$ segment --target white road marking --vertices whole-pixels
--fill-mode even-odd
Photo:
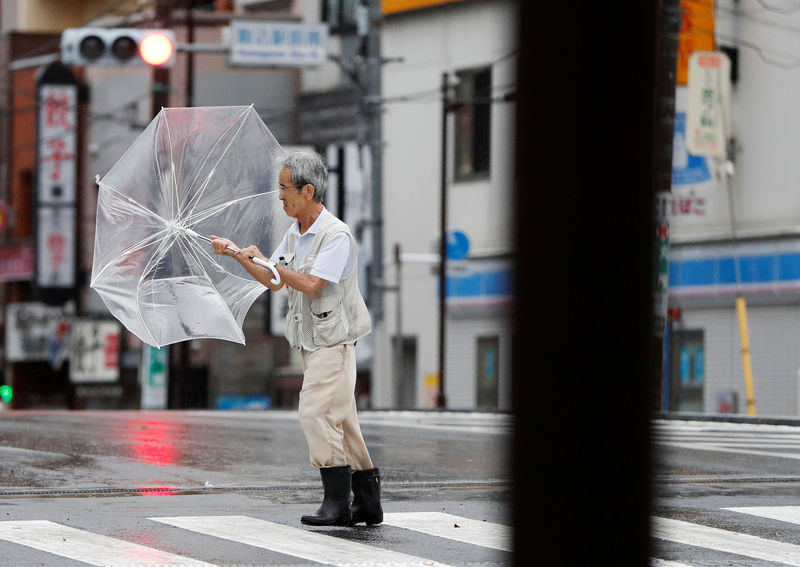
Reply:
[[[653,443],[680,448],[706,451],[792,459],[800,459],[800,434],[797,427],[762,424],[728,424],[721,422],[706,423],[686,422],[688,423],[657,421],[653,423]]]
[[[450,567],[439,562],[338,538],[307,530],[295,528],[259,519],[243,516],[185,516],[181,517],[154,517],[149,519],[202,534],[221,538],[304,559],[338,567]]]
[[[800,524],[800,506],[777,506],[773,507],[738,507],[722,508],[725,510],[757,516],[795,524]]]
[[[384,513],[384,523],[390,525],[452,540],[505,551],[512,551],[512,528],[504,525],[476,520],[438,512],[421,512],[417,513]]]
[[[44,520],[33,520],[29,521],[0,521],[0,539],[97,566],[106,567],[194,567],[199,566],[216,567],[212,564],[204,562],[105,536],[92,533]]]
[[[743,556],[773,562],[800,567],[800,546],[783,542],[766,539],[754,536],[677,520],[654,517],[651,530],[651,535],[657,538],[684,544]]]
[[[650,567],[693,567],[692,565],[678,562],[665,560],[656,558],[651,558],[650,563]]]
[[[679,448],[718,452],[774,457],[793,459],[800,459],[800,453],[791,453],[744,449],[730,447],[720,444],[715,444],[676,442],[670,442],[658,441],[658,443]]]

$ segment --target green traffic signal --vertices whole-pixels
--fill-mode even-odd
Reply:
[[[11,386],[7,385],[0,385],[0,400],[4,403],[10,403],[13,397],[13,390]]]

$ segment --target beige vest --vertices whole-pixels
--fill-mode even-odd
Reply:
[[[292,233],[289,237],[289,268],[304,274],[312,266],[320,250],[329,237],[341,232],[346,233],[355,252],[356,260],[350,273],[336,284],[328,282],[319,293],[311,297],[292,288],[288,288],[289,307],[286,322],[285,335],[291,347],[311,351],[340,344],[351,344],[371,331],[371,318],[359,289],[358,277],[357,244],[346,224],[332,215],[326,215],[327,219],[318,229],[302,267],[297,267],[295,258],[296,236]]]

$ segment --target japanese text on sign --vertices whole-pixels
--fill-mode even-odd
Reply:
[[[723,52],[694,52],[689,59],[689,81],[687,93],[686,130],[686,146],[689,152],[695,155],[725,157],[727,150],[727,139],[729,135],[730,108],[730,61]]]
[[[75,211],[73,207],[40,207],[38,213],[38,223],[37,284],[43,287],[70,287],[74,285],[75,259]]]
[[[39,131],[39,171],[38,198],[40,204],[72,204],[75,200],[76,170],[76,138],[77,94],[75,85],[43,85],[40,90]]]
[[[311,24],[283,22],[249,21],[231,21],[229,62],[234,65],[287,66],[295,67],[320,65],[326,62],[327,58],[328,27],[324,24]]]

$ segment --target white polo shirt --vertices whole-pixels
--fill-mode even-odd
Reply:
[[[299,222],[295,220],[285,234],[280,244],[270,258],[273,262],[281,263],[280,257],[289,252],[289,234],[294,234],[296,238],[295,261],[295,270],[303,273],[307,273],[323,279],[334,284],[338,284],[341,278],[349,274],[353,267],[355,259],[348,235],[344,233],[337,234],[330,238],[321,248],[312,266],[303,269],[308,252],[324,216],[332,214],[323,206],[322,212],[309,229],[302,236],[299,231]]]

